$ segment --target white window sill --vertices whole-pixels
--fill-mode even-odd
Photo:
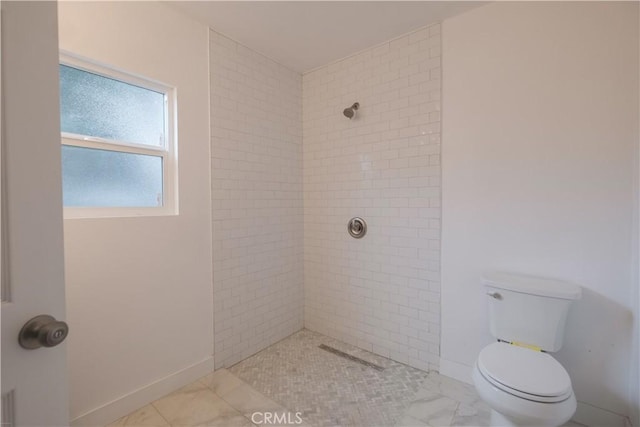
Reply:
[[[65,207],[63,211],[63,219],[85,219],[108,218],[124,218],[147,217],[170,216],[178,216],[177,210],[167,207],[154,207],[120,208],[116,207],[112,208],[93,208],[71,207]]]

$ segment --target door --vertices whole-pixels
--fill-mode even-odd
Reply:
[[[50,348],[44,347],[28,350],[20,347],[18,335],[26,321],[38,315],[50,315],[62,321],[65,315],[60,135],[59,114],[57,9],[56,2],[13,2],[1,1],[1,40],[1,124],[2,144],[1,161],[2,209],[0,219],[2,223],[2,265],[1,350],[2,420],[5,425],[26,426],[68,426],[68,381],[65,343]],[[47,338],[64,338],[61,332],[55,332]]]

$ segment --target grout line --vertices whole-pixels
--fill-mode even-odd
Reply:
[[[459,408],[461,404],[461,402],[456,399],[455,400],[457,401],[455,410],[454,410],[451,418],[449,422],[449,425],[452,425],[454,420],[456,417],[458,413]],[[445,397],[447,397],[446,395]]]
[[[161,417],[167,424],[167,425],[171,426],[171,424],[169,421],[154,404],[158,400],[151,402],[151,404],[150,404],[154,409]]]

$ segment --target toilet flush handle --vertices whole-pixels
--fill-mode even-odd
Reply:
[[[496,292],[487,292],[487,295],[493,298],[498,300],[502,300],[502,295],[500,293]]]

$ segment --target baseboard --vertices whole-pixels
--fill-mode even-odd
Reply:
[[[578,401],[577,404],[577,409],[572,419],[574,421],[585,425],[589,427],[626,427],[630,425],[628,417],[582,402]]]
[[[441,358],[440,357],[439,372],[440,374],[445,376],[450,377],[468,384],[473,384],[471,372],[472,372],[472,367],[464,364]]]
[[[204,376],[213,370],[213,356],[140,388],[75,418],[71,422],[71,427],[85,427],[104,426],[161,397]]]

